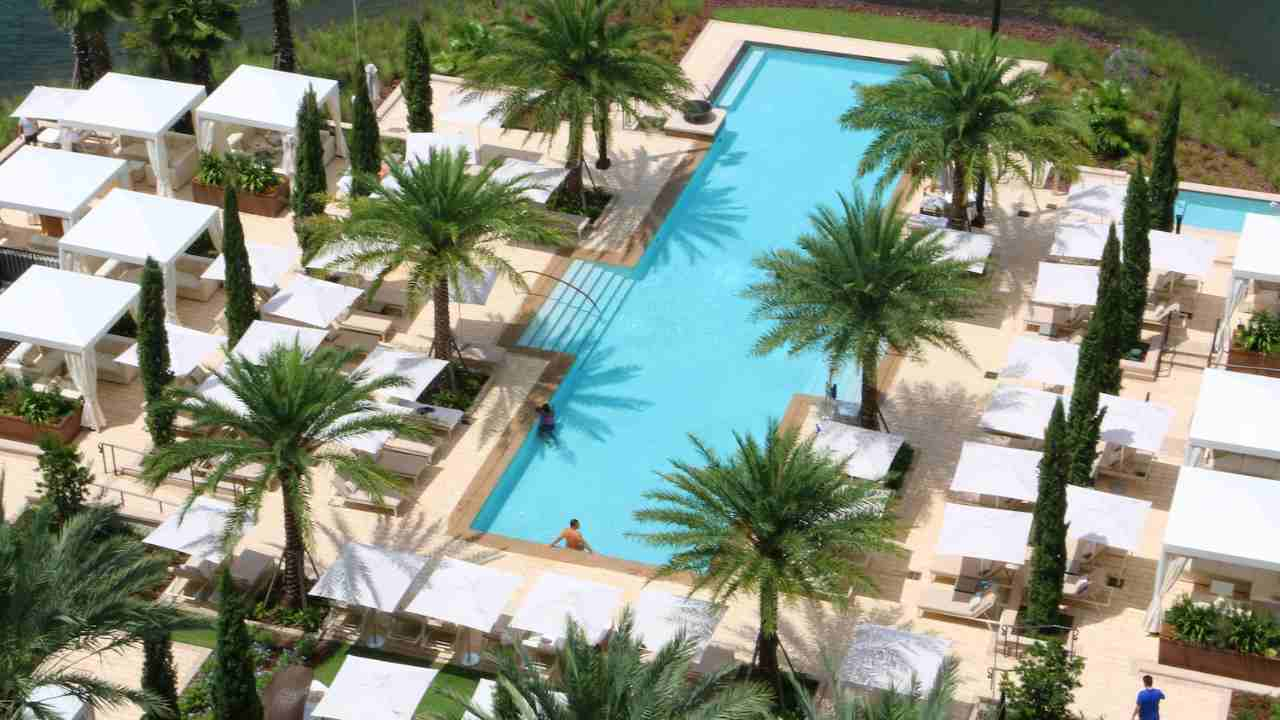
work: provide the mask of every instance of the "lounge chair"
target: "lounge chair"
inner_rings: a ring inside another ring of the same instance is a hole
[[[1180,316],[1180,303],[1173,302],[1158,305],[1145,311],[1143,317],[1143,325],[1147,327],[1152,327],[1158,329],[1162,329],[1167,319],[1173,316]]]
[[[928,583],[922,594],[918,607],[920,612],[986,622],[984,618],[997,607],[996,593],[989,591],[979,594],[957,592],[953,586],[940,583]]]
[[[375,510],[390,510],[393,515],[398,515],[399,509],[403,503],[403,499],[396,493],[390,491],[383,493],[382,502],[378,502],[366,491],[357,487],[352,481],[340,475],[336,475],[332,480],[338,501],[343,505],[355,508]]]
[[[176,264],[177,294],[180,298],[204,302],[208,302],[220,287],[219,281],[201,278],[202,275],[215,260],[209,258],[184,254],[178,258]]]
[[[409,440],[402,438],[392,438],[380,450],[376,459],[378,465],[398,475],[411,479],[416,483],[426,468],[433,464],[438,450],[437,446],[429,443]]]

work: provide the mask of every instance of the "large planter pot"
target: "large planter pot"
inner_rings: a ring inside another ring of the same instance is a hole
[[[281,178],[281,183],[272,193],[261,195],[240,191],[236,192],[239,212],[269,217],[276,217],[287,207],[289,196],[288,178]],[[222,208],[225,192],[222,186],[203,184],[197,180],[191,182],[193,199],[197,202]]]
[[[21,417],[5,415],[0,415],[0,438],[24,443],[35,444],[42,435],[52,433],[57,436],[65,442],[71,442],[79,432],[83,404],[77,403],[74,409],[56,424],[51,426],[41,425],[33,425]]]
[[[1238,347],[1233,344],[1228,353],[1228,369],[1237,372],[1262,375],[1269,377],[1280,377],[1280,355],[1249,351]]]
[[[695,125],[710,124],[714,119],[714,115],[711,103],[705,100],[696,99],[698,100],[687,100],[683,103],[682,110],[684,120],[689,123]]]
[[[270,634],[275,644],[281,647],[291,647],[300,639],[305,636],[305,632],[301,629],[282,626],[264,622],[246,619],[245,622],[251,630],[261,630]]]
[[[1194,646],[1178,641],[1163,633],[1159,640],[1158,663],[1271,686],[1280,686],[1280,660],[1258,655],[1245,655],[1234,652]]]

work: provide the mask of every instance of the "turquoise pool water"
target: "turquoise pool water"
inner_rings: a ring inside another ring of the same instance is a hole
[[[853,102],[852,84],[885,82],[899,72],[896,65],[760,47],[748,50],[716,99],[728,112],[727,122],[638,266],[628,270],[579,261],[566,272],[566,279],[587,292],[599,308],[561,285],[531,324],[521,344],[576,353],[579,357],[552,400],[559,418],[558,445],[550,446],[531,433],[472,524],[477,529],[537,542],[550,542],[573,516],[581,519],[585,536],[598,552],[641,562],[662,563],[668,554],[626,536],[640,528],[631,514],[644,504],[642,495],[665,484],[656,472],[669,470],[671,458],[695,460],[687,433],[695,433],[717,448],[728,450],[734,430],[761,434],[769,417],[780,418],[794,393],[822,394],[826,370],[819,355],[751,357],[749,350],[764,327],[748,320],[752,305],[738,293],[758,276],[750,260],[763,251],[788,245],[809,228],[808,215],[817,203],[833,203],[836,191],[850,192],[870,134],[842,131],[836,119]],[[856,397],[858,384],[855,369],[839,379],[841,398]],[[879,176],[856,179],[869,192]]]
[[[1269,201],[1182,190],[1178,194],[1178,203],[1186,203],[1183,227],[1192,226],[1231,232],[1241,232],[1245,215],[1249,213],[1273,215],[1280,215],[1280,208],[1272,207]]]

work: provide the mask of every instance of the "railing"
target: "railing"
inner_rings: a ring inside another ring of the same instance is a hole
[[[103,461],[104,472],[108,472],[113,476],[136,476],[138,473],[123,469],[119,462],[118,453],[130,453],[137,456],[144,456],[143,452],[129,448],[104,442],[98,443],[98,449]],[[189,470],[184,475],[170,474],[166,481],[172,483],[178,483],[188,486],[193,493],[200,489],[194,473]],[[231,480],[220,484],[218,490],[224,492],[229,485],[231,495],[238,497],[240,493],[240,486]],[[141,460],[137,467],[141,468]]]
[[[31,267],[37,265],[52,268],[58,268],[58,259],[56,255],[8,247],[0,247],[0,282],[11,284]]]
[[[140,516],[128,510],[139,505],[154,505],[158,517],[162,518],[179,509],[180,505],[153,496],[95,483],[91,483],[89,487],[97,491],[97,499],[101,501],[114,501],[118,499],[118,508],[123,514],[135,517],[150,518],[151,516]],[[133,505],[129,504],[129,499],[133,499]]]
[[[592,304],[598,314],[602,314],[598,304],[584,291],[573,284],[561,278],[549,274],[534,270],[523,270],[520,274],[534,274],[560,283],[570,288],[579,294]]]

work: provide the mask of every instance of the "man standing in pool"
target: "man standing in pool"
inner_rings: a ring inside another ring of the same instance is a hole
[[[582,551],[594,554],[594,551],[586,541],[580,530],[580,523],[576,518],[569,521],[569,526],[561,532],[557,538],[550,543],[550,547],[555,547],[563,540],[567,548],[573,550]]]
[[[553,446],[557,444],[557,440],[555,436],[556,422],[555,414],[553,409],[549,403],[544,403],[537,408],[538,433],[540,438]]]

